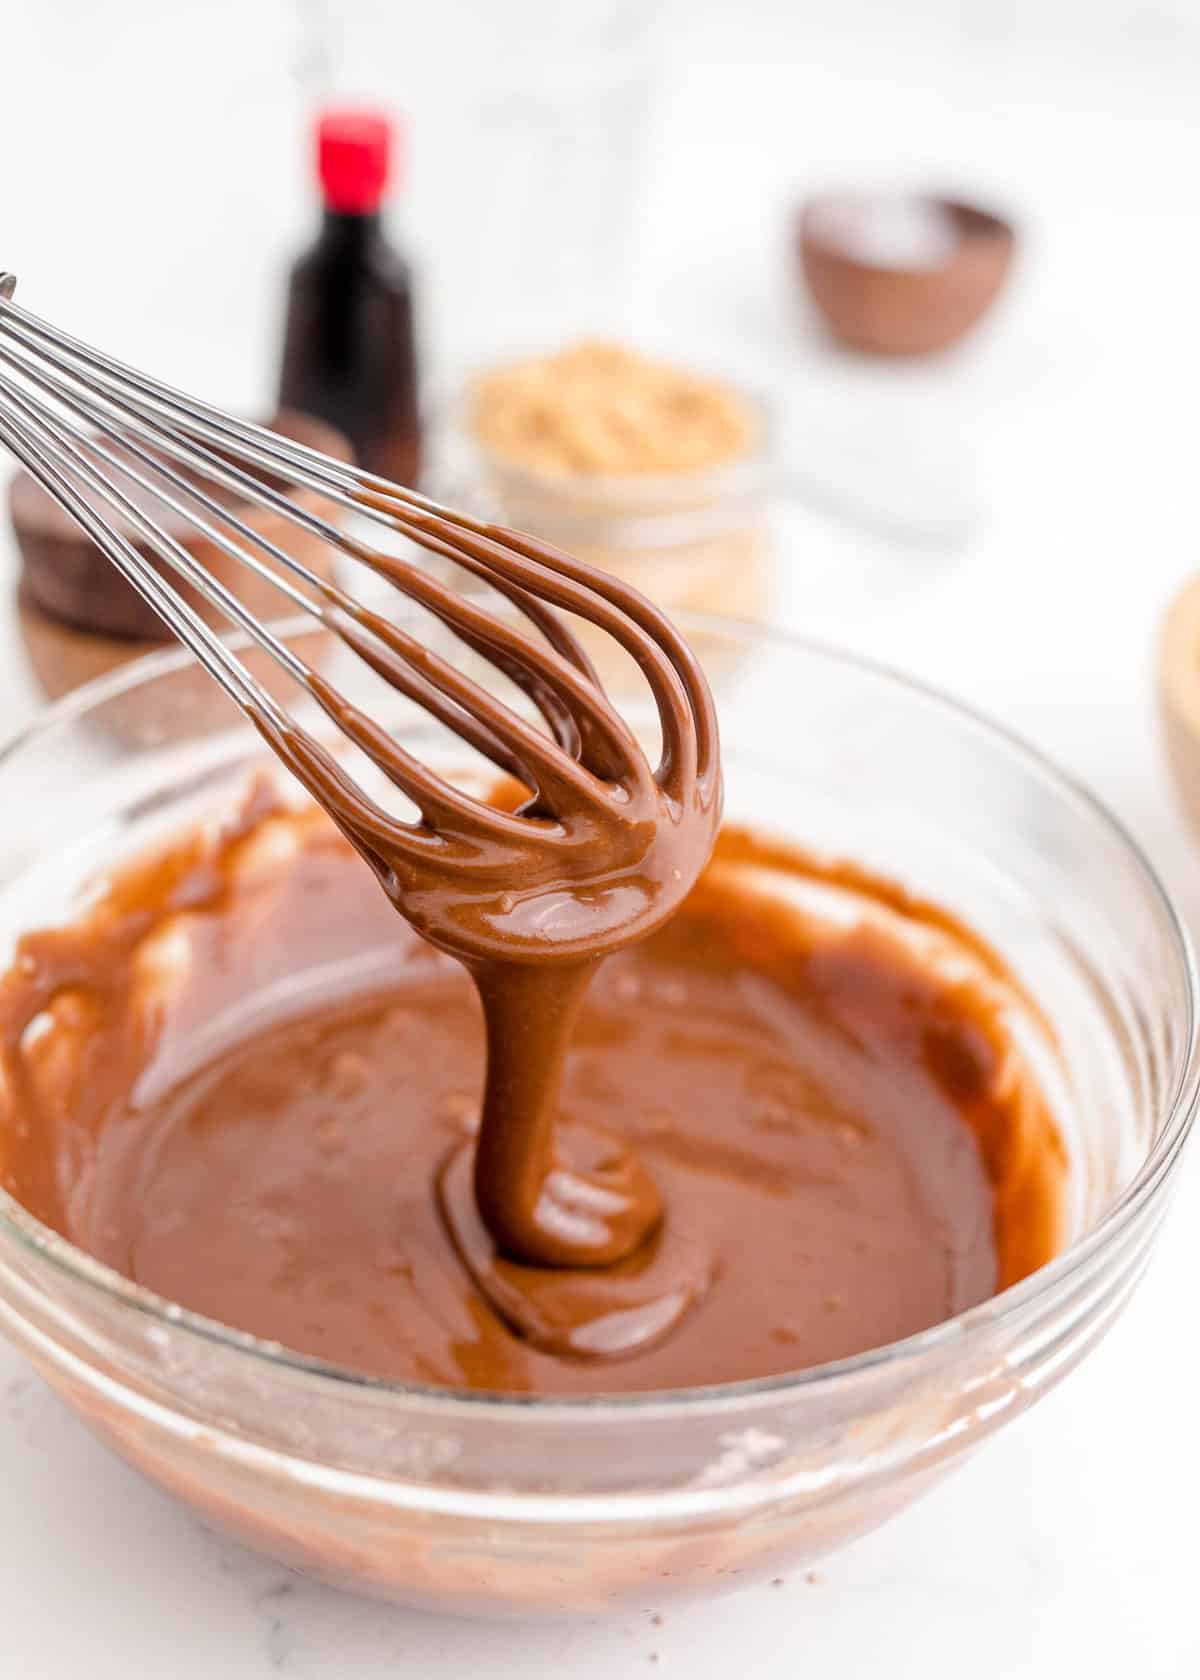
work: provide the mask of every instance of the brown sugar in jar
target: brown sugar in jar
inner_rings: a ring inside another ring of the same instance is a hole
[[[489,516],[538,536],[632,584],[665,609],[761,617],[770,603],[770,555],[767,521],[766,421],[759,404],[728,383],[649,358],[619,345],[585,342],[550,355],[487,370],[472,382],[444,441],[443,475],[477,501]],[[588,650],[605,659],[605,645],[597,640]]]

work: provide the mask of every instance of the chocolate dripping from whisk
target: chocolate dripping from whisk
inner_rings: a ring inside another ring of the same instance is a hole
[[[654,931],[677,907],[708,858],[719,817],[720,783],[715,713],[703,676],[681,637],[651,604],[618,581],[532,539],[469,519],[240,423],[107,358],[10,305],[0,308],[3,360],[56,402],[54,409],[0,378],[0,434],[227,688],[276,754],[349,837],[416,930],[463,961],[475,976],[489,1027],[489,1082],[476,1169],[477,1203],[498,1252],[534,1269],[620,1266],[654,1238],[663,1210],[650,1179],[608,1139],[566,1149],[556,1105],[571,1023],[593,968],[605,954]],[[516,682],[543,717],[546,734],[408,633],[301,567],[140,446],[139,438],[274,507],[280,498],[230,459],[315,487],[344,505],[372,508],[391,527],[497,588],[543,640],[514,629],[410,563],[378,553],[292,505],[287,517],[383,573],[405,595],[431,610],[465,645]],[[386,679],[531,791],[516,812],[499,812],[438,776],[284,645],[96,465],[97,460],[190,517],[202,531],[313,614]],[[418,806],[416,823],[390,817],[183,606],[165,579],[180,573],[287,669],[342,733]],[[641,668],[659,711],[664,750],[654,773],[559,612],[575,613],[610,634]],[[165,567],[147,567],[111,520],[79,493],[81,484],[148,537]],[[151,479],[60,415],[63,406],[133,453]],[[230,541],[193,509],[196,504],[268,555],[281,573]],[[316,600],[298,596],[283,574],[299,575]],[[162,478],[187,500],[161,491]]]

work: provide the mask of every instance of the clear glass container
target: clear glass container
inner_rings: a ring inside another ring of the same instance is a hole
[[[454,0],[423,8],[418,25],[390,0],[361,0],[337,8],[309,0],[294,15],[312,100],[367,97],[388,107],[399,101],[413,136],[410,223],[422,258],[422,335],[428,367],[458,377],[479,360],[549,336],[625,331],[639,293],[639,224],[663,69],[663,41],[671,23],[661,0],[510,0],[499,6]]]
[[[672,614],[696,612],[763,620],[769,614],[772,570],[768,523],[770,481],[769,420],[761,404],[743,392],[742,399],[756,416],[753,446],[743,454],[710,468],[659,475],[550,474],[503,459],[473,436],[462,400],[447,410],[435,442],[433,495],[451,505],[468,507],[478,515],[532,534],[630,583]]]
[[[1147,862],[1105,810],[1026,747],[963,709],[888,672],[783,635],[709,620],[692,626],[718,655],[730,815],[890,874],[963,916],[1001,951],[1052,1019],[1057,1040],[1046,1071],[1071,1161],[1070,1244],[1055,1261],[1000,1296],[909,1340],[787,1378],[612,1400],[522,1401],[368,1380],[206,1321],[139,1288],[69,1245],[0,1191],[0,1326],[84,1420],[118,1452],[209,1520],[290,1565],[348,1587],[443,1611],[524,1614],[660,1604],[673,1592],[715,1590],[810,1563],[895,1513],[1062,1378],[1115,1319],[1146,1266],[1198,1099],[1195,973],[1186,936]],[[63,917],[98,867],[228,805],[263,756],[256,736],[229,710],[229,727],[204,736],[176,734],[197,676],[186,656],[167,653],[122,671],[53,708],[0,754],[0,789],[8,816],[0,840],[0,960],[17,931]],[[369,700],[418,754],[437,750],[433,728],[397,695]],[[651,730],[647,709],[629,705],[630,720]]]

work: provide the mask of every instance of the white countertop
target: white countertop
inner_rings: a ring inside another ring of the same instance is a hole
[[[952,689],[1031,737],[1108,799],[1151,852],[1195,925],[1200,925],[1200,856],[1172,808],[1154,720],[1153,639],[1169,591],[1198,564],[1194,509],[1196,212],[1200,22],[1179,5],[914,1],[901,27],[882,4],[714,4],[669,19],[662,97],[637,251],[634,321],[646,336],[743,370],[775,393],[791,449],[860,398],[898,449],[917,425],[979,510],[971,541],[947,555],[891,546],[794,507],[781,509],[781,619],[870,651]],[[1183,1680],[1200,1672],[1192,1510],[1200,1487],[1200,1438],[1195,1427],[1200,1191],[1192,1159],[1156,1262],[1121,1324],[1075,1375],[912,1511],[807,1576],[709,1603],[599,1624],[526,1628],[458,1624],[370,1605],[306,1584],[214,1537],[103,1451],[9,1351],[0,1346],[0,1675],[40,1680],[267,1676],[507,1680],[542,1668],[589,1680],[653,1672],[709,1676],[1002,1680],[1075,1674]],[[92,5],[44,2],[7,24],[0,74],[0,147],[6,159],[5,264],[18,267],[28,303],[225,401],[261,401],[268,388],[278,265],[304,223],[299,193],[277,199],[271,182],[292,175],[299,20],[321,9],[230,0]],[[780,219],[796,188],[879,171],[971,183],[1016,205],[1028,237],[1023,265],[993,328],[962,356],[916,370],[883,370],[831,360],[780,279]],[[447,146],[447,119],[395,18],[379,78]],[[13,722],[31,705],[6,621],[0,621],[0,702]],[[431,185],[431,158],[413,212],[427,247],[455,212]],[[361,0],[340,10],[383,28],[392,10]],[[8,179],[18,137],[37,166]]]

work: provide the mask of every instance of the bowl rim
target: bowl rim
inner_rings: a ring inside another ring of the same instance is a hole
[[[380,1377],[289,1349],[188,1309],[131,1280],[48,1228],[0,1186],[0,1235],[11,1235],[30,1254],[118,1306],[145,1315],[169,1331],[184,1333],[235,1355],[250,1355],[274,1370],[377,1398],[435,1406],[463,1416],[605,1419],[739,1409],[750,1402],[805,1401],[912,1361],[931,1359],[1058,1296],[1099,1254],[1112,1248],[1169,1178],[1192,1126],[1200,1096],[1200,976],[1191,937],[1165,884],[1132,833],[1084,783],[1022,737],[974,706],[875,658],[779,627],[730,616],[680,611],[680,628],[748,641],[760,641],[891,684],[989,737],[1111,833],[1128,855],[1177,950],[1186,990],[1186,1029],[1178,1040],[1177,1070],[1162,1104],[1165,1119],[1144,1162],[1095,1226],[1032,1274],[967,1310],[919,1332],[864,1352],[782,1375],[674,1389],[614,1394],[550,1396],[479,1392]],[[169,648],[141,657],[52,703],[0,743],[0,773],[10,758],[53,730],[140,686],[197,664],[187,649]],[[272,623],[271,630],[284,640],[312,627],[304,616]],[[244,632],[223,638],[235,649],[250,643]]]
[[[813,249],[830,262],[866,274],[900,278],[905,281],[941,281],[969,241],[989,244],[1002,264],[1001,281],[1016,244],[1017,226],[1006,212],[993,203],[970,199],[960,192],[882,186],[875,189],[856,187],[843,189],[833,186],[812,194],[799,204],[794,221],[802,250]],[[913,202],[933,206],[945,211],[953,221],[959,237],[956,246],[941,262],[925,267],[909,264],[890,265],[855,256],[822,232],[819,223],[831,208],[874,206],[880,203]]]

